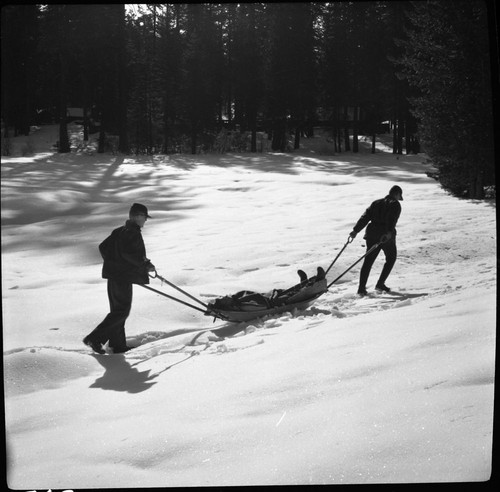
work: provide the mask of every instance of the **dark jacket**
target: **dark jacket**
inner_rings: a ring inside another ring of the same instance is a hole
[[[396,235],[396,225],[401,212],[401,206],[398,200],[389,195],[382,199],[375,200],[366,210],[355,225],[353,229],[358,234],[364,227],[368,225],[365,235],[365,239],[377,241],[386,233],[391,232],[394,239]]]
[[[99,247],[104,259],[102,274],[102,278],[138,284],[148,284],[149,280],[148,269],[152,266],[150,261],[146,256],[146,251],[140,227],[128,219],[125,225],[113,230],[112,237],[114,238],[113,245],[109,254],[104,255],[102,249],[102,243]]]

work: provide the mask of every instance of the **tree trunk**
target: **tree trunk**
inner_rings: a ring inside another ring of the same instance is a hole
[[[484,187],[483,182],[483,175],[481,171],[477,171],[472,174],[469,189],[469,199],[484,199],[485,195]]]
[[[393,154],[402,154],[403,150],[402,140],[403,138],[404,126],[400,118],[397,118],[394,123],[393,146]]]
[[[84,103],[83,108],[83,140],[84,142],[88,142],[89,138],[89,128],[90,124],[89,123],[88,108],[86,103]]]
[[[98,144],[98,148],[97,152],[100,153],[104,153],[105,151],[105,143],[106,137],[104,129],[104,121],[102,117],[101,119],[101,123],[99,135]]]
[[[255,153],[257,150],[257,118],[256,105],[256,101],[252,98],[249,103],[249,107],[248,114],[249,124],[251,132],[251,147],[250,151]]]
[[[402,154],[403,152],[403,137],[405,129],[405,123],[400,120],[402,119],[398,119],[398,154]]]
[[[341,151],[340,146],[340,130],[339,123],[338,110],[337,106],[334,106],[334,108],[332,118],[332,137],[334,145],[334,152],[337,153]]]
[[[61,52],[59,57],[60,65],[60,84],[59,88],[60,104],[59,142],[59,153],[70,153],[70,147],[67,129],[67,116],[66,87],[66,62],[64,53]]]
[[[344,138],[345,152],[350,151],[350,140],[349,136],[348,119],[347,121],[348,115],[348,110],[347,106],[344,106],[344,122],[345,126],[344,133]]]
[[[341,129],[339,124],[338,117],[336,123],[337,127],[336,129],[337,147],[339,153],[343,152],[342,151],[341,146],[341,139],[342,141],[341,133]]]
[[[296,128],[295,133],[294,146],[294,150],[296,150],[300,149],[300,143],[301,127],[299,124]]]
[[[393,154],[397,154],[398,152],[398,148],[397,129],[397,119],[396,119],[392,122],[393,132]]]
[[[256,151],[257,153],[257,132],[255,126],[251,131],[251,152],[255,153]]]
[[[405,128],[404,132],[405,136],[405,149],[406,155],[410,154],[412,150],[412,146],[411,139],[409,133],[409,126],[407,120],[405,122]]]
[[[166,154],[168,153],[169,131],[169,124],[168,122],[169,118],[167,105],[168,95],[167,93],[165,97],[164,107],[163,124],[164,122],[163,129],[163,153]]]
[[[336,121],[334,121],[332,127],[332,138],[334,146],[334,153],[337,153],[338,151],[338,140],[337,136],[338,132],[338,129]]]
[[[192,126],[191,135],[191,154],[195,155],[197,152],[197,131],[195,125]]]
[[[272,142],[272,151],[279,151],[284,152],[286,148],[286,135],[285,137],[286,129],[286,122],[282,119],[277,119],[274,123]]]
[[[147,151],[148,155],[153,153],[154,140],[153,142],[153,132],[152,111],[151,104],[149,100],[147,102],[147,116],[148,114],[147,133],[148,134],[147,141],[148,141],[147,146],[148,146]]]
[[[125,55],[126,40],[125,31],[125,4],[121,4],[116,6],[119,11],[117,16],[118,46],[118,54],[117,58],[118,68],[117,72],[118,74],[118,125],[119,139],[118,148],[119,152],[126,154],[129,152],[129,147],[127,121],[127,75]]]
[[[353,152],[356,153],[359,151],[358,134],[358,106],[354,107],[353,129]]]
[[[83,115],[83,140],[87,142],[89,139],[90,130],[89,105],[89,96],[88,85],[86,75],[86,70],[83,70],[82,75],[82,83]]]
[[[98,153],[104,153],[106,145],[106,131],[109,124],[108,119],[108,114],[109,114],[107,98],[104,95],[105,88],[107,87],[107,77],[104,73],[104,79],[101,81],[102,85],[99,95],[100,117],[100,127],[98,143]]]

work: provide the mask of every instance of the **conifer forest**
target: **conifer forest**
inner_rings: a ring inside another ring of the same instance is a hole
[[[225,152],[260,152],[265,137],[272,152],[292,152],[300,147],[302,139],[312,138],[317,127],[327,131],[336,153],[357,152],[360,134],[372,139],[374,153],[376,135],[390,134],[394,154],[425,152],[436,168],[435,178],[454,196],[479,199],[495,195],[493,89],[498,83],[498,58],[495,2],[487,0],[430,0],[412,1],[124,4],[12,4],[1,8],[2,62],[1,81],[2,155],[8,155],[8,138],[28,134],[33,125],[59,124],[58,153],[71,152],[67,125],[76,119],[83,126],[84,138],[97,134],[100,152],[114,151],[134,154]]]

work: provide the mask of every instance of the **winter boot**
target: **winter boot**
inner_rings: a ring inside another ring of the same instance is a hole
[[[88,336],[83,339],[83,343],[88,346],[94,351],[100,354],[104,354],[106,353],[102,348],[102,344],[99,343],[92,340]]]
[[[302,270],[298,270],[297,272],[300,278],[301,282],[304,282],[308,280],[307,274],[303,271]]]

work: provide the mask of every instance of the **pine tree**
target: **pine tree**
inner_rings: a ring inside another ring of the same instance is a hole
[[[117,54],[116,58],[117,68],[117,76],[118,96],[117,100],[118,122],[118,131],[119,137],[118,150],[123,153],[129,153],[129,147],[128,131],[127,116],[128,81],[127,62],[127,56],[126,17],[124,4],[118,4],[113,6],[114,10],[114,14],[116,21],[116,46]]]
[[[68,86],[67,81],[70,64],[71,50],[73,38],[72,33],[72,13],[71,6],[67,5],[48,5],[43,13],[43,21],[41,34],[42,38],[41,41],[42,49],[48,56],[53,58],[56,72],[57,92],[58,99],[57,103],[59,127],[59,138],[58,147],[60,153],[66,153],[70,152],[70,146],[67,128],[67,118]]]
[[[183,83],[184,89],[183,96],[184,117],[189,126],[189,133],[191,144],[191,153],[197,153],[203,133],[213,133],[216,126],[217,115],[221,102],[221,80],[222,74],[220,70],[222,53],[217,27],[217,9],[209,4],[187,4],[186,27],[187,33],[182,62]],[[209,138],[201,141],[202,146],[210,144]]]
[[[268,55],[265,66],[266,76],[266,102],[268,115],[272,125],[272,149],[283,152],[287,145],[287,130],[295,130],[298,139],[308,117],[310,118],[315,109],[315,102],[314,98],[316,90],[314,83],[316,65],[315,48],[313,32],[314,16],[313,5],[309,3],[277,4],[272,3],[266,6],[267,22],[267,42]],[[294,146],[298,146],[297,139]]]
[[[164,18],[159,27],[158,52],[159,50],[158,63],[160,67],[160,79],[163,87],[162,98],[162,126],[163,152],[168,153],[171,149],[175,148],[177,133],[176,127],[181,113],[181,93],[182,89],[181,68],[181,60],[183,55],[184,43],[182,35],[185,5],[177,4],[170,4],[165,7]]]
[[[408,40],[404,43],[405,53],[400,61],[409,84],[418,90],[418,95],[412,99],[415,115],[420,121],[419,132],[424,148],[438,169],[437,177],[444,188],[456,195],[482,199],[484,195],[484,186],[494,184],[491,89],[489,71],[489,55],[487,29],[487,12],[483,1],[460,0],[451,4],[431,0],[425,4],[416,3],[414,12],[410,16],[412,26],[408,33]]]
[[[257,152],[256,144],[257,120],[261,111],[263,92],[263,42],[261,29],[263,14],[262,6],[257,4],[247,4],[243,3],[228,11],[231,15],[228,33],[228,57],[230,88],[228,95],[230,111],[229,111],[231,126],[238,125],[242,132],[251,131],[251,152]],[[232,118],[232,110],[234,106],[234,118]]]
[[[36,52],[38,40],[38,10],[36,5],[7,5],[2,8],[2,45],[1,67],[2,87],[2,116],[5,126],[3,137],[8,137],[9,128],[14,129],[14,136],[21,134],[28,135],[35,115],[35,90],[34,81],[37,75]]]

